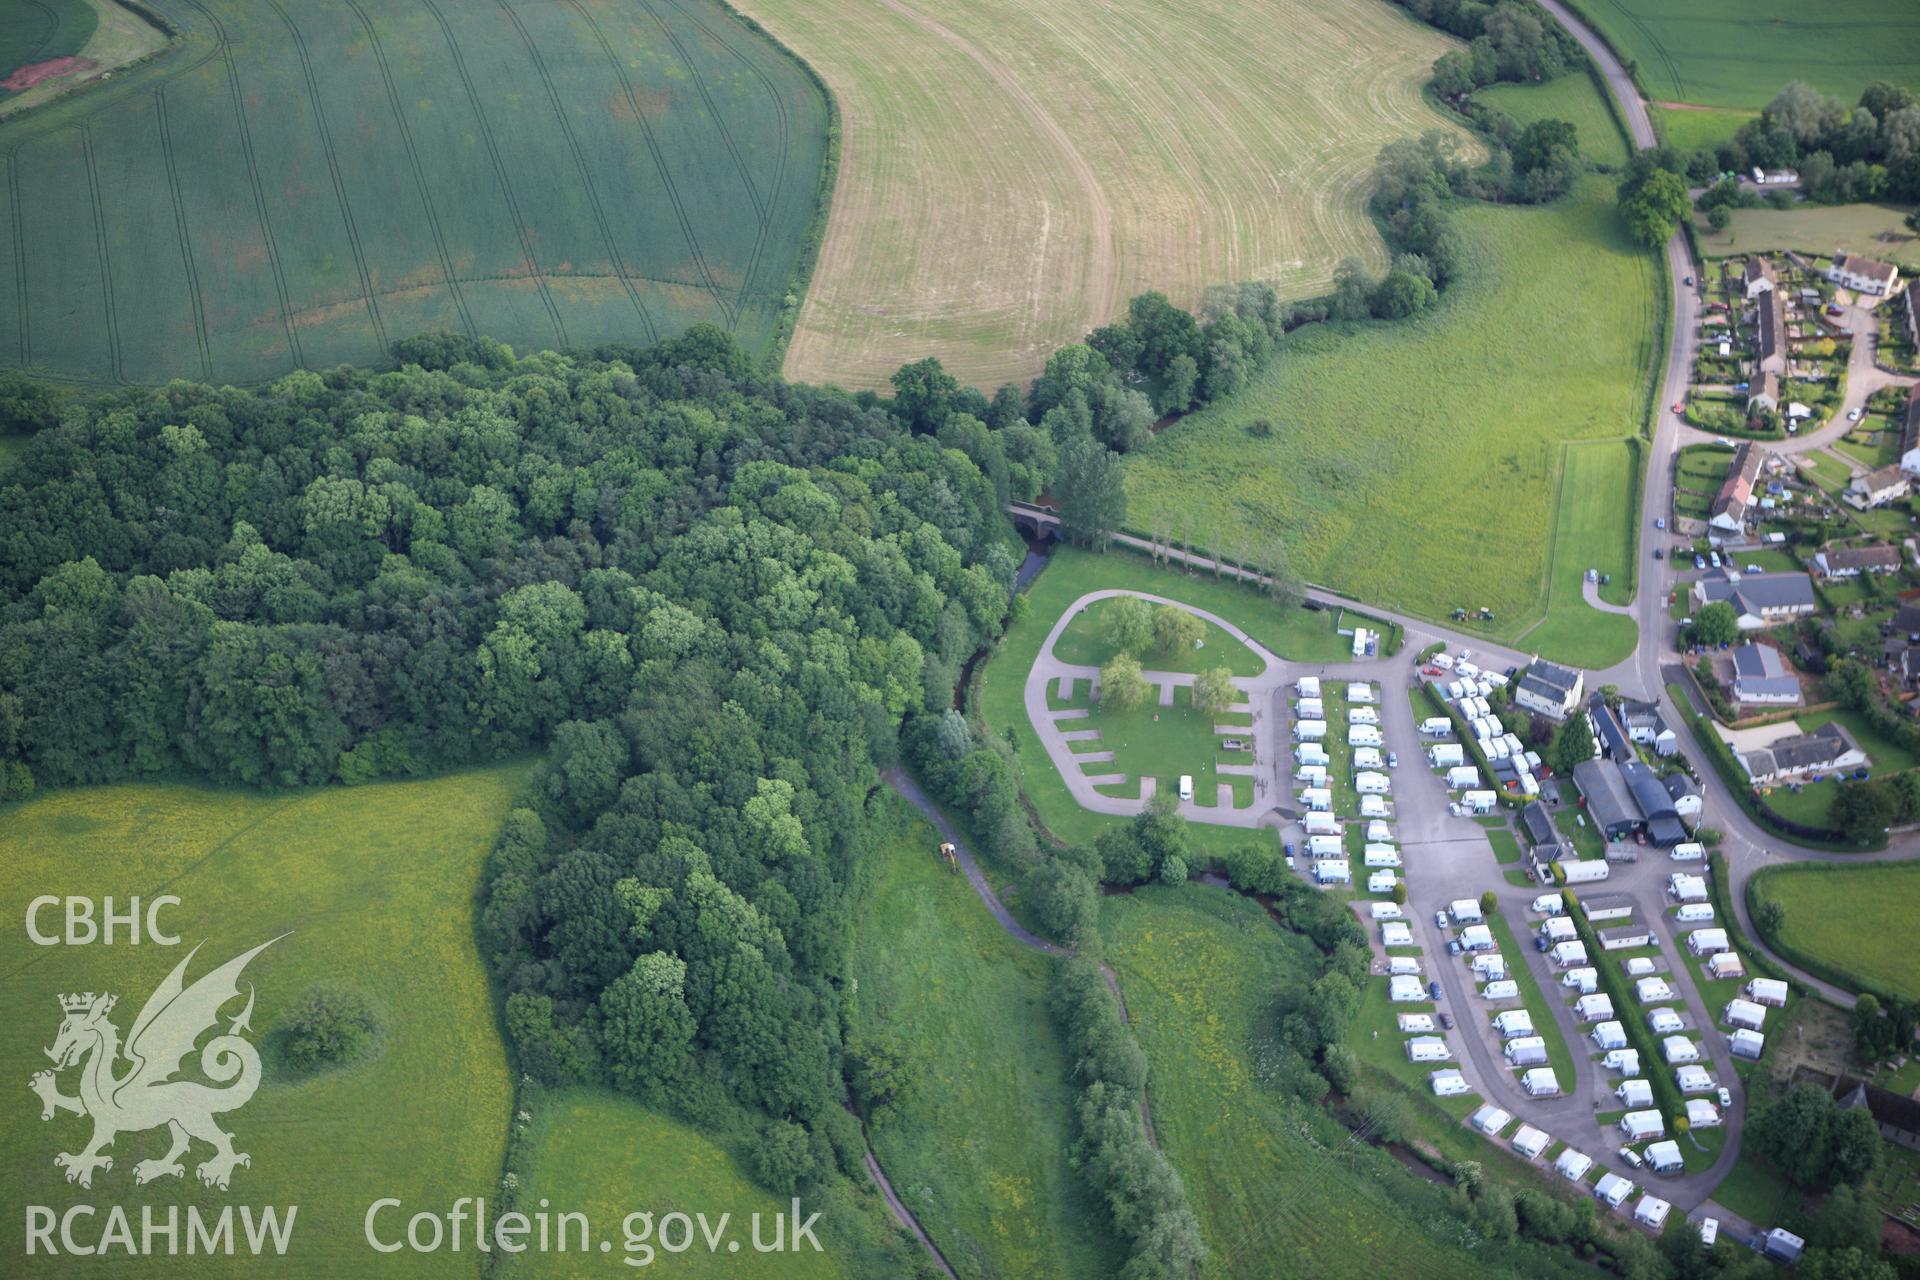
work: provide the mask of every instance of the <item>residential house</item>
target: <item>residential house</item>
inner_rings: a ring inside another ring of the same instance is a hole
[[[1742,277],[1745,298],[1750,301],[1763,293],[1770,292],[1778,287],[1778,276],[1770,261],[1763,257],[1755,257],[1747,259]]]
[[[1864,546],[1825,546],[1814,557],[1815,568],[1824,578],[1837,579],[1856,577],[1863,573],[1887,573],[1897,571],[1902,565],[1902,555],[1898,548],[1883,544]],[[1885,468],[1906,475],[1900,467]]]
[[[1771,370],[1763,370],[1757,382],[1750,390],[1748,405],[1749,416],[1777,409],[1781,386],[1779,373]]]
[[[1723,482],[1710,506],[1708,523],[1712,528],[1728,533],[1740,533],[1743,529],[1747,514],[1753,504],[1755,486],[1767,454],[1750,441],[1740,444],[1734,454]]]
[[[1609,840],[1628,839],[1644,822],[1618,762],[1606,759],[1594,759],[1579,763],[1573,770],[1574,781],[1586,803],[1587,817],[1596,824],[1604,838]]]
[[[1733,689],[1736,702],[1748,704],[1779,705],[1798,705],[1803,697],[1799,681],[1788,669],[1778,650],[1769,645],[1761,645],[1748,641],[1736,647],[1732,653],[1734,672]]]
[[[1842,1080],[1841,1085],[1853,1084],[1840,1098],[1839,1105],[1842,1110],[1862,1108],[1868,1110],[1883,1139],[1911,1150],[1920,1151],[1920,1101],[1862,1081]]]
[[[1663,781],[1678,817],[1684,822],[1697,825],[1703,810],[1703,797],[1692,779],[1683,773],[1677,772],[1667,776]]]
[[[1903,292],[1903,297],[1905,304],[1905,325],[1909,343],[1920,350],[1920,279],[1908,283]]]
[[[1848,501],[1860,509],[1876,508],[1905,497],[1911,492],[1911,476],[1897,464],[1883,467],[1854,478],[1850,484],[1846,494]]]
[[[1900,447],[1900,467],[1910,475],[1920,475],[1920,392],[1910,392],[1907,407],[1904,415]],[[1909,285],[1909,296],[1920,291],[1920,280]]]
[[[1519,817],[1530,845],[1537,847],[1557,844],[1559,836],[1544,805],[1536,800],[1524,806]]]
[[[1536,658],[1530,663],[1514,690],[1514,702],[1521,707],[1559,721],[1577,706],[1584,686],[1584,675],[1579,671]]]
[[[1883,297],[1891,294],[1897,285],[1899,274],[1897,266],[1837,250],[1825,274],[1828,280],[1844,288],[1876,297]]]
[[[1866,766],[1869,758],[1838,722],[1830,722],[1809,733],[1793,734],[1773,741],[1765,747],[1745,753],[1739,758],[1753,783],[1766,785],[1814,772],[1837,772]]]
[[[1756,366],[1762,373],[1785,374],[1789,348],[1789,337],[1786,323],[1784,298],[1778,290],[1767,291],[1758,301],[1756,308],[1757,345]]]
[[[1607,705],[1603,697],[1597,692],[1590,697],[1588,704],[1588,715],[1595,742],[1604,756],[1617,762],[1626,762],[1637,758],[1630,736],[1613,709]]]
[[[1618,709],[1619,718],[1632,742],[1652,747],[1657,756],[1672,756],[1678,749],[1678,739],[1673,729],[1668,725],[1658,704],[1653,702],[1623,701]]]
[[[1803,572],[1767,572],[1744,575],[1731,569],[1724,568],[1709,571],[1696,581],[1692,593],[1698,607],[1723,600],[1733,604],[1740,629],[1750,631],[1780,624],[1814,612],[1818,606],[1810,576]]]

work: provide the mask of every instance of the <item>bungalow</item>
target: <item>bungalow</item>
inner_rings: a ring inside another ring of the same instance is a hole
[[[1788,341],[1784,300],[1778,290],[1766,293],[1757,303],[1757,366],[1761,371],[1778,375],[1785,373],[1788,353]]]
[[[1605,840],[1628,839],[1643,821],[1619,765],[1611,760],[1595,759],[1581,762],[1573,767],[1574,782],[1586,804],[1587,817],[1596,824]]]
[[[1748,641],[1736,647],[1732,654],[1734,673],[1733,687],[1736,701],[1749,704],[1782,705],[1798,705],[1803,697],[1799,681],[1788,669],[1778,650],[1771,646]]]
[[[1539,713],[1557,721],[1562,719],[1578,705],[1584,682],[1583,674],[1576,670],[1536,658],[1528,667],[1514,690],[1514,702],[1522,708]]]
[[[1629,925],[1618,928],[1600,931],[1598,936],[1603,950],[1611,951],[1631,949],[1653,945],[1653,935],[1648,927],[1640,925]]]
[[[1588,896],[1581,900],[1587,919],[1594,924],[1629,920],[1634,916],[1635,900],[1629,893],[1601,893]]]
[[[1778,285],[1777,272],[1769,260],[1757,256],[1747,259],[1742,276],[1745,298],[1750,301],[1760,294],[1773,291]]]
[[[1864,573],[1891,573],[1902,568],[1903,558],[1898,548],[1883,544],[1853,547],[1823,547],[1814,558],[1815,569],[1826,579],[1840,579],[1856,577]],[[1909,475],[1902,467],[1894,466],[1882,470],[1898,472],[1903,478]]]
[[[1850,503],[1860,509],[1876,508],[1908,496],[1911,491],[1911,478],[1899,465],[1890,465],[1853,478],[1845,495]]]
[[[1767,454],[1752,442],[1740,443],[1734,454],[1725,477],[1710,506],[1708,523],[1712,528],[1728,533],[1742,532],[1746,516],[1754,500],[1754,489]]]
[[[1515,1133],[1510,1144],[1513,1150],[1527,1159],[1535,1159],[1553,1143],[1550,1135],[1530,1125],[1523,1124]]]
[[[1810,733],[1792,734],[1775,740],[1765,747],[1740,755],[1741,764],[1755,784],[1766,785],[1808,773],[1842,771],[1867,765],[1868,757],[1839,722],[1829,722]]]
[[[1883,297],[1892,293],[1898,283],[1899,271],[1895,265],[1837,250],[1825,273],[1827,279],[1839,286],[1876,297]]]
[[[1724,600],[1733,606],[1740,630],[1749,631],[1781,624],[1813,613],[1818,606],[1811,577],[1803,572],[1768,572],[1745,574],[1723,568],[1708,571],[1694,585],[1692,595],[1698,608]]]

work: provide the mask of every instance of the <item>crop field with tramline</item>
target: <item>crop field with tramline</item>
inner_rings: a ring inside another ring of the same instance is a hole
[[[273,378],[293,368],[379,362],[394,340],[434,328],[489,336],[526,349],[654,340],[706,320],[734,331],[750,352],[771,346],[819,198],[828,109],[815,83],[783,52],[710,0],[568,0],[564,3],[462,0],[154,0],[180,39],[165,55],[0,126],[0,363],[67,380],[140,383],[180,376],[245,383]]]
[[[1339,259],[1355,254],[1382,268],[1386,250],[1363,210],[1364,187],[1382,144],[1448,123],[1421,95],[1433,61],[1453,43],[1378,0],[1246,5],[1232,0],[1061,0],[1041,5],[992,0],[745,0],[742,7],[823,74],[843,110],[844,152],[820,263],[785,364],[791,378],[878,387],[900,363],[935,354],[963,380],[985,387],[1034,375],[1052,350],[1111,318],[1131,295],[1154,288],[1189,306],[1209,284],[1262,278],[1293,298],[1324,292]]]

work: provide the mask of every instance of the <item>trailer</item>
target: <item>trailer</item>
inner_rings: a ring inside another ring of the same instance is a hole
[[[1295,702],[1295,714],[1297,720],[1325,720],[1323,700],[1316,698],[1301,698]]]
[[[1392,894],[1396,885],[1399,883],[1398,878],[1392,870],[1379,870],[1372,873],[1368,878],[1367,887],[1368,894]]]
[[[1361,795],[1386,795],[1391,793],[1391,780],[1386,774],[1374,772],[1360,772],[1354,779],[1355,791]]]
[[[1588,964],[1588,956],[1584,943],[1579,941],[1566,941],[1555,945],[1550,951],[1553,962],[1563,968],[1567,968]]]
[[[1488,981],[1481,991],[1482,997],[1490,1001],[1518,998],[1519,992],[1517,981],[1505,979]]]
[[[1365,840],[1371,843],[1392,843],[1395,838],[1389,825],[1382,821],[1370,821],[1365,830]]]
[[[1492,1018],[1492,1024],[1497,1032],[1505,1039],[1534,1035],[1535,1031],[1530,1012],[1523,1008],[1504,1011]]]
[[[1658,1110],[1628,1111],[1619,1121],[1620,1130],[1632,1143],[1665,1137],[1665,1120]],[[1632,1084],[1645,1084],[1645,1081],[1633,1081]],[[1648,1091],[1650,1096],[1651,1089],[1649,1084]]]
[[[1510,1066],[1517,1068],[1542,1066],[1549,1061],[1544,1038],[1537,1036],[1527,1036],[1512,1039],[1506,1042],[1503,1053]]]
[[[1411,977],[1394,977],[1389,979],[1389,1000],[1394,1003],[1425,1002],[1430,998],[1427,988],[1419,979]]]
[[[1409,1060],[1416,1063],[1423,1062],[1450,1061],[1453,1056],[1445,1041],[1439,1037],[1415,1037],[1406,1041],[1406,1050]]]
[[[1689,903],[1678,908],[1675,914],[1676,921],[1680,923],[1711,923],[1715,918],[1715,908],[1709,903]]]
[[[1383,745],[1383,737],[1378,727],[1366,725],[1357,725],[1350,728],[1348,741],[1353,747],[1369,746],[1378,747]]]
[[[1381,930],[1383,947],[1409,947],[1414,945],[1414,939],[1408,924],[1400,921],[1391,921],[1383,924]]]
[[[1430,1084],[1435,1095],[1441,1097],[1457,1096],[1470,1092],[1469,1084],[1458,1069],[1444,1069],[1430,1074]]]
[[[1592,883],[1606,880],[1610,873],[1609,864],[1603,859],[1563,860],[1555,863],[1562,882],[1569,885]]]
[[[1565,901],[1563,893],[1554,892],[1539,896],[1532,900],[1529,908],[1536,913],[1556,916],[1565,913]]]
[[[1598,987],[1597,969],[1591,966],[1580,966],[1568,970],[1562,976],[1562,985],[1573,989],[1583,996],[1595,993]]]
[[[1617,1096],[1623,1105],[1630,1108],[1643,1108],[1651,1106],[1653,1102],[1653,1095],[1651,1083],[1643,1079],[1626,1079],[1615,1090]]]
[[[1309,855],[1315,858],[1336,858],[1343,857],[1345,853],[1344,843],[1340,836],[1327,834],[1317,834],[1306,837]]]
[[[1497,794],[1490,790],[1471,790],[1465,792],[1461,797],[1460,803],[1472,813],[1483,814],[1490,812],[1498,802]]]
[[[1365,846],[1363,853],[1363,863],[1366,868],[1401,868],[1402,858],[1396,847],[1389,845],[1370,845]]]
[[[1580,1021],[1590,1023],[1610,1020],[1616,1016],[1610,996],[1602,993],[1581,996],[1574,1005]]]
[[[1324,811],[1311,811],[1302,815],[1301,826],[1307,835],[1339,835],[1341,829],[1338,821],[1332,813]]]
[[[1450,734],[1453,729],[1453,723],[1450,718],[1442,716],[1424,718],[1420,726],[1420,731],[1423,735],[1439,737]]]
[[[1697,1065],[1683,1065],[1676,1070],[1675,1077],[1676,1085],[1682,1094],[1703,1094],[1713,1092],[1717,1086],[1712,1076],[1704,1067]]]
[[[1296,747],[1294,754],[1297,762],[1304,765],[1328,766],[1331,762],[1331,757],[1320,743],[1304,743]]]
[[[1458,899],[1451,902],[1448,909],[1456,924],[1480,923],[1485,919],[1479,903],[1477,899]]]
[[[1603,1051],[1612,1051],[1624,1049],[1628,1043],[1623,1023],[1616,1021],[1601,1022],[1592,1028],[1590,1036],[1596,1047]]]
[[[1475,952],[1492,951],[1497,944],[1489,926],[1478,924],[1468,926],[1460,932],[1459,941],[1464,952]]]
[[[1317,699],[1321,698],[1321,683],[1319,678],[1314,676],[1303,676],[1296,682],[1296,692],[1300,697]]]
[[[1472,972],[1482,980],[1498,980],[1506,977],[1507,967],[1503,956],[1496,954],[1483,954],[1474,955],[1471,964]]]
[[[1344,860],[1315,862],[1313,866],[1313,875],[1316,882],[1323,885],[1334,884],[1346,884],[1351,882],[1351,873],[1348,863]]]
[[[1602,1065],[1608,1069],[1619,1071],[1625,1077],[1637,1077],[1640,1073],[1639,1055],[1638,1050],[1621,1047],[1608,1051],[1603,1057]]]
[[[1435,744],[1429,747],[1427,753],[1432,765],[1437,768],[1450,768],[1462,765],[1465,761],[1464,750],[1460,743],[1449,742]]]
[[[1550,944],[1574,939],[1578,937],[1578,930],[1571,918],[1563,915],[1550,917],[1541,923],[1538,930],[1539,935],[1547,939]]]
[[[1767,1009],[1762,1005],[1750,1000],[1735,998],[1727,1003],[1723,1011],[1723,1022],[1730,1027],[1759,1031],[1763,1028]]]
[[[1331,812],[1333,798],[1331,789],[1326,787],[1310,787],[1302,790],[1299,795],[1299,802],[1307,811]]]
[[[1447,768],[1446,785],[1448,789],[1475,792],[1484,790],[1480,772],[1476,766],[1460,764]]]
[[[1556,1075],[1551,1068],[1542,1066],[1532,1068],[1526,1071],[1521,1078],[1521,1086],[1528,1095],[1534,1097],[1557,1096],[1561,1091]]]
[[[1727,931],[1721,927],[1692,930],[1687,937],[1687,944],[1690,951],[1696,956],[1704,956],[1727,950],[1729,946]]]
[[[1782,980],[1767,978],[1753,978],[1745,986],[1746,995],[1757,1004],[1775,1007],[1784,1007],[1788,996],[1788,984]]]

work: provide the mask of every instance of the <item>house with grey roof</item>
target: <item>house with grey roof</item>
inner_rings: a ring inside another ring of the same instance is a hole
[[[1696,784],[1684,772],[1676,772],[1666,776],[1663,780],[1678,816],[1684,821],[1697,823],[1703,811],[1703,798]]]
[[[1768,572],[1748,574],[1725,568],[1709,571],[1694,583],[1692,594],[1698,608],[1723,600],[1734,606],[1740,629],[1749,631],[1777,625],[1814,612],[1818,606],[1810,576],[1803,572]]]
[[[1763,370],[1761,375],[1755,382],[1750,391],[1748,406],[1749,415],[1778,409],[1781,386],[1779,373],[1771,370]]]
[[[1741,443],[1736,449],[1723,482],[1710,505],[1708,523],[1714,529],[1728,533],[1738,533],[1743,530],[1746,517],[1753,504],[1756,485],[1767,454],[1750,441]]]
[[[1830,722],[1809,733],[1793,734],[1773,741],[1765,747],[1744,753],[1740,757],[1744,769],[1755,784],[1766,785],[1814,773],[1840,772],[1867,766],[1869,758],[1840,723]]]
[[[1596,693],[1588,699],[1588,716],[1596,744],[1605,757],[1622,762],[1636,758],[1631,738],[1621,721],[1600,694]]]
[[[1769,290],[1759,298],[1757,305],[1757,346],[1756,367],[1764,373],[1785,374],[1788,352],[1788,339],[1784,300],[1779,290]]]
[[[1562,720],[1578,705],[1584,685],[1584,675],[1577,670],[1535,658],[1526,669],[1514,690],[1514,702],[1525,710],[1544,715],[1556,721]]]
[[[1746,299],[1751,301],[1761,294],[1774,291],[1778,286],[1778,274],[1768,259],[1757,256],[1747,259],[1741,278]]]
[[[1899,272],[1896,265],[1837,250],[1825,274],[1828,280],[1842,287],[1875,297],[1884,297],[1893,291],[1898,282]]]
[[[1619,704],[1618,715],[1621,723],[1633,743],[1652,747],[1658,756],[1671,756],[1678,750],[1678,739],[1674,731],[1668,724],[1658,703],[1628,700]]]
[[[1797,705],[1804,699],[1800,683],[1787,667],[1778,650],[1769,645],[1762,645],[1749,641],[1736,647],[1732,652],[1734,672],[1733,689],[1735,701],[1745,704],[1774,705]]]
[[[1876,508],[1905,497],[1911,492],[1911,476],[1896,463],[1853,478],[1845,495],[1850,503],[1860,509]]]
[[[1910,475],[1920,475],[1920,393],[1910,391],[1908,402],[1904,415],[1900,445],[1900,467]],[[1920,293],[1920,281],[1916,281],[1907,288],[1910,300]]]
[[[1887,573],[1897,571],[1902,565],[1902,555],[1898,548],[1884,544],[1875,544],[1863,546],[1835,546],[1830,544],[1815,555],[1814,564],[1816,571],[1829,580],[1856,577],[1864,573]],[[1900,468],[1887,468],[1898,472]]]

